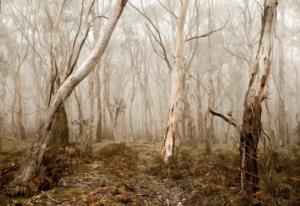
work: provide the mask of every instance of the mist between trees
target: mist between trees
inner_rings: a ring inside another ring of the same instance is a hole
[[[3,150],[7,145],[1,143],[6,138],[15,138],[33,142],[26,162],[20,175],[10,184],[11,189],[18,185],[26,185],[36,174],[40,166],[47,148],[54,144],[61,148],[72,144],[87,153],[92,153],[95,143],[104,141],[161,143],[162,149],[161,157],[166,164],[171,164],[176,155],[176,147],[182,145],[200,146],[208,154],[213,152],[215,144],[225,144],[229,149],[238,144],[239,149],[240,189],[246,193],[256,193],[259,189],[258,153],[260,141],[272,148],[289,147],[300,144],[300,38],[300,2],[296,0],[279,1],[275,0],[241,0],[233,1],[211,0],[154,0],[150,1],[104,0],[45,0],[41,1],[21,0],[2,0],[0,19],[0,95],[0,144]]]

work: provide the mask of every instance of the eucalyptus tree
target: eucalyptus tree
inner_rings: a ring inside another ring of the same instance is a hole
[[[122,0],[117,0],[113,9],[113,11],[105,30],[101,36],[97,41],[96,45],[92,51],[82,64],[74,71],[69,68],[66,76],[62,80],[61,84],[52,98],[49,106],[47,110],[45,119],[43,123],[41,134],[33,144],[30,150],[30,153],[20,175],[10,184],[11,188],[17,190],[16,192],[23,192],[27,190],[26,185],[31,178],[35,175],[41,163],[46,150],[48,144],[51,140],[52,136],[53,123],[59,111],[59,108],[72,92],[77,85],[92,71],[99,62],[104,53],[113,32],[120,17],[127,2],[128,1]]]
[[[262,135],[262,104],[267,98],[266,86],[268,81],[271,69],[273,48],[275,33],[275,29],[277,14],[277,10],[278,0],[265,0],[263,10],[261,22],[261,29],[258,46],[255,58],[252,64],[252,70],[247,91],[244,100],[242,125],[240,125],[232,118],[219,113],[210,108],[211,113],[222,118],[235,127],[240,137],[240,165],[241,191],[249,193],[254,193],[259,190],[258,154],[258,146],[259,140]]]
[[[177,136],[176,125],[178,121],[179,117],[179,104],[182,97],[183,82],[184,74],[183,68],[184,52],[184,42],[185,38],[184,29],[186,18],[188,8],[189,0],[184,0],[181,9],[180,16],[178,17],[177,38],[176,42],[177,48],[175,62],[173,70],[172,68],[171,97],[171,103],[168,121],[164,137],[163,148],[163,157],[165,162],[169,162],[174,156],[175,142]]]

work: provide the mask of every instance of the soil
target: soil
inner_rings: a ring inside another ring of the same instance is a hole
[[[210,155],[205,154],[203,149],[190,146],[182,146],[176,149],[176,157],[173,162],[167,165],[161,160],[160,151],[160,145],[147,144],[140,142],[114,143],[110,142],[98,143],[93,147],[93,156],[84,155],[74,146],[70,146],[51,152],[47,152],[38,176],[32,180],[28,186],[28,192],[23,194],[10,194],[6,187],[9,183],[20,171],[21,166],[25,160],[25,152],[30,144],[26,142],[13,139],[8,139],[3,145],[15,145],[12,147],[8,146],[0,154],[0,205],[89,205],[120,206],[127,205],[138,206],[142,205],[149,206],[155,206],[162,205],[166,206],[223,205],[300,205],[299,193],[300,189],[300,154],[299,149],[283,149],[276,151],[266,151],[260,153],[260,172],[261,178],[260,191],[252,196],[247,196],[240,193],[239,188],[239,159],[237,149],[227,145],[213,145],[214,149]]]

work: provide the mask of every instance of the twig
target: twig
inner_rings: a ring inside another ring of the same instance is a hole
[[[198,36],[194,36],[186,39],[185,42],[186,42],[196,39],[207,37],[214,33],[224,29],[225,28],[228,21],[226,21],[224,25],[221,27],[217,29],[212,30],[204,34]]]

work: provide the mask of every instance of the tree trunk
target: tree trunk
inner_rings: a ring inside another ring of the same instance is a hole
[[[212,56],[211,58],[212,53],[211,50],[212,50],[211,43],[211,38],[212,37],[208,36],[208,65],[209,85],[208,104],[208,108],[205,115],[205,132],[205,149],[206,153],[210,153],[211,151],[211,142],[215,140],[214,135],[213,118],[213,115],[209,112],[209,108],[214,108],[215,95],[213,79]],[[208,18],[208,27],[209,31],[212,30],[211,13],[212,1],[210,0],[209,3],[209,8],[208,13],[209,11]]]
[[[92,150],[92,143],[94,131],[94,94],[94,75],[92,71],[89,75],[88,79],[89,91],[88,95],[89,97],[88,102],[89,100],[89,108],[88,106],[89,111],[88,128],[88,132],[85,141],[85,152],[89,153],[90,154]]]
[[[140,82],[142,87],[144,98],[144,105],[145,123],[145,129],[146,137],[149,142],[152,142],[152,132],[151,125],[150,125],[152,121],[151,110],[150,100],[149,89],[149,69],[147,66],[147,61],[145,57],[144,66],[144,71],[143,84],[140,79]]]
[[[41,135],[37,140],[33,142],[28,159],[20,175],[12,182],[11,186],[13,187],[17,185],[26,185],[31,178],[35,175],[41,163],[48,144],[51,139],[51,131],[56,120],[58,114],[59,108],[63,103],[65,99],[69,96],[74,89],[95,67],[100,61],[103,55],[108,44],[115,27],[118,21],[127,2],[126,0],[117,0],[115,5],[113,14],[110,18],[106,29],[101,36],[97,42],[95,47],[90,54],[78,69],[71,74],[62,84],[59,88],[56,94],[53,96],[44,121]],[[21,187],[16,187],[18,193]]]
[[[182,93],[184,73],[183,69],[184,49],[184,28],[186,17],[189,0],[184,0],[183,3],[178,21],[177,35],[177,49],[174,67],[172,71],[171,94],[171,104],[169,116],[166,131],[164,138],[163,145],[163,150],[162,152],[164,161],[167,163],[173,158],[174,154],[175,143],[176,135],[176,127],[180,115],[179,112],[179,104],[182,97]]]
[[[101,98],[101,92],[100,79],[99,75],[98,70],[95,70],[94,72],[95,78],[95,82],[96,100],[97,114],[95,120],[96,143],[97,142],[101,142],[102,138],[101,139],[102,129],[102,115]]]
[[[5,85],[5,80],[3,79],[1,79],[1,84],[2,90],[0,90],[4,93],[1,93],[1,100],[0,117],[0,151],[2,147],[2,141],[4,140],[2,140],[5,135],[5,113],[4,115],[5,109],[6,92]]]
[[[130,98],[129,114],[129,122],[130,126],[131,134],[133,138],[134,141],[136,139],[133,125],[133,104],[135,96],[135,79],[134,77],[132,84],[133,84],[132,89],[132,94]]]
[[[275,27],[277,7],[277,0],[266,0],[264,4],[264,12],[262,17],[262,21],[259,45],[255,61],[253,67],[252,75],[250,79],[248,89],[245,97],[244,104],[243,123],[241,129],[240,138],[241,172],[241,189],[249,193],[257,192],[259,188],[258,184],[259,182],[258,165],[257,154],[258,144],[262,129],[261,115],[262,109],[261,104],[265,98],[265,90],[271,67],[272,57],[273,40],[275,33]]]
[[[267,112],[268,118],[268,128],[271,144],[274,147],[278,146],[277,145],[276,139],[275,136],[275,129],[274,125],[272,112],[270,107],[267,101],[265,101],[265,107]]]
[[[76,143],[78,143],[78,140],[81,140],[81,144],[83,141],[83,127],[84,117],[82,112],[81,103],[81,91],[79,86],[78,89],[79,87],[79,92],[80,96],[79,94],[78,96],[76,90],[74,90],[74,94],[76,102],[76,104],[78,112],[78,124],[79,128],[78,135],[79,138],[76,138]]]
[[[197,72],[197,105],[197,117],[198,139],[198,143],[199,143],[203,142],[204,130],[203,124],[204,120],[202,110],[202,104],[201,93],[200,86],[201,88],[200,81],[200,72]]]
[[[104,82],[103,97],[103,101],[104,105],[103,109],[104,121],[104,127],[106,131],[105,136],[105,138],[107,138],[111,140],[113,140],[115,139],[114,134],[114,117],[110,101],[110,74],[109,70],[108,65],[105,64],[104,69]],[[108,127],[107,120],[107,113],[108,113],[110,124]]]
[[[279,65],[278,78],[279,76],[278,85],[278,130],[279,144],[280,146],[284,146],[287,144],[289,144],[289,140],[287,115],[285,99],[285,82],[284,61],[284,51],[283,44],[281,39],[278,39],[279,45],[278,43],[279,55]],[[284,16],[284,12],[283,11],[282,16]]]
[[[15,124],[13,129],[15,130],[15,134],[18,139],[26,139],[25,129],[24,125],[23,114],[22,95],[21,94],[21,64],[19,64],[17,70],[16,74],[15,87],[15,95],[14,99],[13,110],[14,122]]]
[[[50,144],[54,144],[59,147],[64,147],[68,145],[69,143],[69,131],[67,117],[65,106],[63,103],[58,109],[51,131],[52,135]]]

